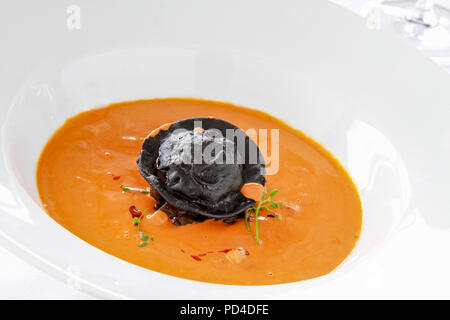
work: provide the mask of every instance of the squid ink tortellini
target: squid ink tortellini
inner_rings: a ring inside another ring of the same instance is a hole
[[[257,146],[244,131],[226,121],[214,118],[192,118],[165,125],[152,131],[143,143],[140,155],[137,160],[138,166],[141,174],[151,186],[151,195],[162,205],[161,210],[165,212],[175,225],[182,225],[201,222],[210,219],[220,220],[227,223],[232,223],[244,215],[244,211],[256,202],[252,199],[246,198],[241,192],[242,186],[247,183],[257,183],[265,186],[265,165],[263,157]]]

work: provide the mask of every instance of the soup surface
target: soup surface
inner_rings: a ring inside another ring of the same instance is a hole
[[[124,260],[158,272],[189,279],[216,283],[240,285],[260,285],[293,282],[327,274],[339,265],[352,250],[359,237],[362,220],[362,208],[356,188],[343,168],[323,147],[281,121],[265,113],[225,103],[202,100],[173,98],[126,102],[84,112],[70,119],[54,133],[42,152],[37,169],[37,183],[42,202],[49,215],[65,228],[94,246]],[[149,185],[139,173],[136,162],[143,140],[154,128],[186,118],[210,116],[226,120],[245,130],[250,128],[279,129],[279,169],[276,174],[267,176],[267,188],[280,190],[275,199],[283,202],[282,208],[274,209],[275,214],[263,210],[258,221],[260,245],[255,241],[254,228],[248,233],[242,219],[231,225],[219,221],[209,220],[203,223],[175,226],[168,220],[165,213],[154,209],[155,201],[149,194],[131,189],[126,193],[123,186],[148,190]],[[139,228],[152,239],[143,247],[138,227],[134,225],[129,211],[132,206],[141,211],[146,210]]]

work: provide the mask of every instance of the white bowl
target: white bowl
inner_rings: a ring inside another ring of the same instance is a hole
[[[8,111],[1,114],[2,134],[1,147],[3,158],[0,169],[0,233],[4,245],[37,266],[88,291],[104,297],[121,298],[223,298],[276,298],[351,297],[412,294],[412,290],[398,289],[398,278],[418,276],[415,268],[427,266],[426,260],[409,265],[417,251],[405,245],[418,241],[429,255],[430,248],[449,248],[441,241],[449,238],[450,219],[446,194],[449,189],[450,131],[450,78],[424,57],[386,32],[368,29],[364,20],[328,2],[319,0],[289,1],[154,1],[132,6],[127,2],[106,6],[86,1],[81,4],[81,30],[68,30],[63,26],[55,27],[57,13],[35,8],[48,18],[37,27],[47,31],[34,51],[28,53],[26,62],[10,55],[10,70],[24,70],[23,64],[35,66],[25,82],[13,90],[17,92]],[[250,287],[209,284],[172,277],[138,267],[103,252],[84,242],[63,228],[46,215],[40,203],[35,184],[36,163],[42,148],[52,133],[69,117],[87,109],[119,101],[172,96],[188,96],[226,101],[266,111],[284,120],[321,143],[336,156],[347,169],[357,185],[362,199],[364,211],[363,231],[356,248],[340,267],[328,275],[307,281],[281,285]],[[437,253],[429,258],[441,262],[441,274],[430,275],[428,270],[422,277],[445,277],[450,261]],[[375,249],[386,243],[399,243],[397,254],[377,254]],[[19,28],[20,40],[36,45],[35,35]],[[397,233],[402,240],[391,240]],[[380,270],[380,265],[390,266]]]

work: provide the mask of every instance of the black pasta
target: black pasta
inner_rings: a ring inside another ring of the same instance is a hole
[[[164,204],[161,208],[176,225],[201,222],[210,219],[222,220],[227,223],[232,223],[243,216],[244,211],[256,202],[252,199],[245,198],[241,191],[242,186],[246,183],[258,183],[265,186],[265,164],[262,154],[256,145],[245,132],[232,124],[221,119],[209,118],[191,118],[178,121],[169,125],[163,126],[150,134],[143,142],[140,155],[137,160],[140,172],[152,188],[151,194],[159,203]]]

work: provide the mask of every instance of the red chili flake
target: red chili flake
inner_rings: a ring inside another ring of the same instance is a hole
[[[183,253],[184,253],[186,252],[182,249],[179,250]]]
[[[220,252],[226,254],[232,250],[234,249],[223,249],[225,250],[213,251],[209,251],[205,253],[203,253],[196,255],[191,255],[192,258],[197,261],[201,261],[201,258],[199,258],[205,256],[208,254],[216,253]],[[243,254],[247,255],[251,254],[246,250],[241,248],[240,249],[243,253]],[[185,252],[183,249],[179,249],[184,253]]]
[[[136,217],[140,217],[142,213],[141,211],[137,209],[133,204],[132,206],[130,206],[129,210],[133,218]]]
[[[113,176],[113,180],[119,180],[120,178],[120,176]]]

